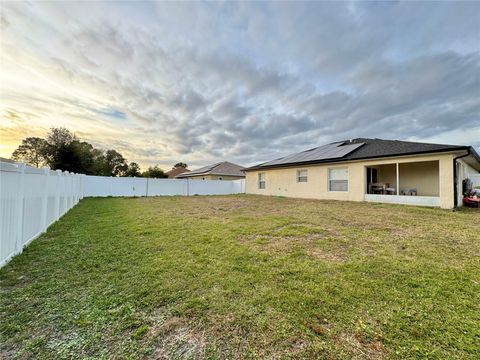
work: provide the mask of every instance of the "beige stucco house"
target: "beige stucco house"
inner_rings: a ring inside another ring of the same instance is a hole
[[[223,162],[217,163],[184,173],[177,175],[176,178],[185,178],[197,180],[233,180],[244,179],[245,175],[243,171],[245,168],[239,165],[225,161]]]
[[[358,138],[329,144],[264,163],[245,169],[246,177],[246,193],[253,194],[306,198],[393,203],[453,208],[462,204],[462,181],[471,174],[478,174],[480,170],[480,158],[472,147],[374,139]]]

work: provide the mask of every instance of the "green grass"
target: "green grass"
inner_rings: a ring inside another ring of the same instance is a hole
[[[212,358],[236,359],[253,358],[292,358],[359,359],[386,358],[479,359],[480,352],[480,212],[476,210],[452,211],[425,208],[361,203],[304,200],[240,195],[241,196],[85,199],[0,271],[0,358],[68,359],[75,358]]]

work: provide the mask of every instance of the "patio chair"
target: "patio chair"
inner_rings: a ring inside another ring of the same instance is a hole
[[[390,187],[389,186],[389,183],[373,183],[369,186],[371,186],[371,193],[374,194],[385,194],[386,192],[386,188]]]

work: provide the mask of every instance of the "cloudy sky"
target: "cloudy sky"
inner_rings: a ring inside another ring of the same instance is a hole
[[[105,149],[113,148],[142,165],[160,164],[167,169],[178,160],[195,167],[223,160],[249,165],[333,141],[359,137],[372,137],[472,145],[480,149],[480,2],[418,2],[232,3],[167,3],[109,2],[101,3],[3,2],[1,6],[1,49],[0,156],[9,157],[24,136],[45,136],[51,126],[66,126],[79,137]]]

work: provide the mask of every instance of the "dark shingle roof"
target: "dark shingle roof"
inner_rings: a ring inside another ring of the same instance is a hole
[[[422,154],[441,152],[470,149],[472,155],[478,159],[478,157],[473,148],[466,146],[435,144],[404,141],[361,138],[343,141],[333,143],[299,153],[290,155],[285,157],[268,162],[256,165],[246,170],[254,170],[264,168],[269,168],[296,165],[303,165],[319,163],[334,162],[396,156]],[[347,151],[339,152],[339,156],[335,157],[325,156],[324,148],[331,152],[331,147],[342,148],[347,147]],[[311,157],[306,160],[304,154],[311,152],[317,153],[317,157]]]
[[[186,168],[180,167],[178,167],[166,172],[165,174],[168,175],[169,178],[174,178],[179,175],[183,173],[190,172],[190,170]]]
[[[239,165],[225,161],[225,162],[216,163],[208,166],[193,170],[189,172],[178,175],[177,178],[188,177],[202,175],[212,175],[235,176],[239,176],[243,177],[246,175],[242,172],[245,168]]]
[[[460,147],[465,148],[464,146],[451,145],[435,144],[415,142],[392,140],[359,138],[348,141],[351,143],[356,143],[361,142],[366,145],[356,151],[351,153],[343,158],[350,160],[377,157],[383,157],[405,155],[433,152],[446,151],[452,151]]]

